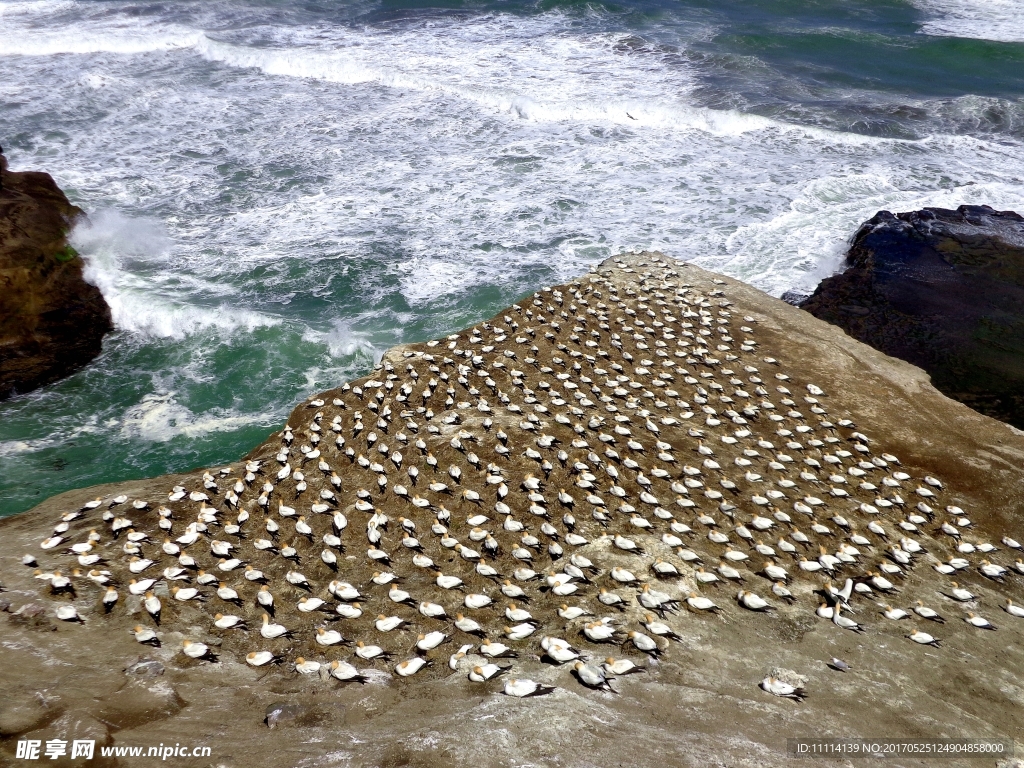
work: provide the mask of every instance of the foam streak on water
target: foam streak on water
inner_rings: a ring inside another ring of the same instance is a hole
[[[974,203],[1024,210],[1024,82],[1013,71],[1019,47],[1001,49],[1008,65],[990,72],[991,52],[982,50],[976,62],[948,58],[941,35],[1018,41],[1021,27],[1009,4],[954,8],[939,1],[858,15],[839,3],[823,17],[775,18],[772,5],[710,10],[699,3],[630,2],[620,6],[472,5],[457,14],[415,9],[399,13],[370,2],[326,3],[319,10],[252,2],[150,4],[45,0],[0,3],[0,135],[15,168],[45,168],[92,217],[72,237],[112,309],[117,330],[94,365],[64,382],[0,406],[0,453],[9,469],[0,480],[0,512],[17,511],[64,487],[226,461],[260,441],[303,395],[364,371],[387,345],[446,333],[492,312],[536,286],[561,280],[622,249],[659,249],[749,281],[773,293],[810,286],[837,267],[849,235],[877,210]],[[871,68],[888,58],[895,63],[891,82]]]
[[[1004,42],[1024,42],[1024,0],[917,0],[917,4],[929,17],[921,31],[931,35],[971,38]]]

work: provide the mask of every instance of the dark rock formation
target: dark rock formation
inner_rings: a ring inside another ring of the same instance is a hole
[[[0,197],[0,399],[29,391],[64,377],[84,366],[99,354],[103,336],[112,329],[111,313],[99,290],[84,280],[82,260],[66,240],[66,233],[82,211],[71,204],[46,172],[5,172]]]
[[[847,255],[848,270],[825,280],[800,306],[817,317],[841,327],[852,336],[888,354],[922,367],[941,392],[991,416],[1024,429],[1024,218],[1013,212],[998,212],[987,206],[962,206],[956,210],[931,208],[909,213],[880,212],[860,228]]]

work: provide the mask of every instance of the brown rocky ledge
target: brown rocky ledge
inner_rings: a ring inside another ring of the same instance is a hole
[[[47,173],[3,171],[3,187],[0,191],[0,399],[27,392],[67,376],[87,364],[100,353],[103,336],[112,329],[110,311],[98,288],[84,281],[82,260],[66,240],[67,231],[83,212],[72,204]]]
[[[67,492],[0,524],[0,597],[8,614],[0,616],[0,761],[12,761],[17,739],[86,738],[114,746],[209,745],[211,757],[167,759],[166,765],[209,766],[790,766],[786,738],[1001,738],[1024,748],[1024,620],[1002,610],[1007,598],[1024,603],[1016,543],[1024,539],[1024,434],[939,394],[922,371],[855,341],[837,328],[741,283],[651,253],[606,261],[592,274],[529,298],[456,337],[392,349],[370,376],[300,403],[285,428],[232,467]],[[608,656],[630,658],[648,671],[613,679],[614,694],[584,688],[570,669],[543,659],[542,636],[560,636],[596,664]],[[506,674],[485,684],[469,682],[465,662],[448,665],[460,646],[481,641],[453,625],[456,610],[480,622],[482,632],[518,652]],[[230,554],[263,572],[288,638],[263,639],[256,583],[220,566],[213,540],[231,544]],[[679,639],[659,638],[655,657],[639,651],[624,632],[651,633],[641,582],[683,604],[663,617]],[[826,598],[821,550],[850,560],[830,563],[835,587],[855,581],[847,616],[865,631],[851,631],[815,614]],[[537,631],[521,641],[506,637],[504,579],[523,589]],[[757,686],[773,667],[807,676],[804,702],[769,695]],[[362,684],[294,672],[298,659],[351,661],[366,678]],[[412,677],[394,675],[396,663],[416,657],[417,635],[443,631],[450,642],[418,655],[432,663]],[[585,634],[594,617],[564,618],[560,603],[583,607],[620,628],[614,644],[595,642]],[[316,643],[316,626],[389,650],[391,661],[357,659],[354,645]],[[150,577],[162,607],[158,625],[129,591],[129,579]],[[556,687],[551,695],[517,700],[499,693],[510,676]],[[556,596],[543,575],[583,563],[576,594]],[[338,618],[335,579],[359,591],[362,617]],[[45,572],[83,570],[59,593],[20,561],[27,552]],[[100,588],[83,575],[90,568],[108,571],[120,599],[104,614]],[[68,547],[86,542],[90,529],[98,534],[96,565],[79,566]],[[237,606],[197,581],[200,567],[240,593]],[[789,572],[790,603],[762,572],[771,559]],[[369,558],[368,525],[375,514],[389,564]],[[441,589],[417,555],[464,582],[464,591]],[[372,574],[392,571],[414,604],[399,603]],[[739,589],[762,595],[773,610],[757,613],[738,604]],[[504,522],[499,473],[512,518],[540,540],[534,545]],[[205,643],[218,661],[191,659],[182,652],[184,640]],[[129,629],[138,624],[157,632],[161,647],[140,646]],[[374,628],[377,614],[398,615],[410,625],[385,633]],[[238,615],[248,629],[217,630],[214,613]],[[684,602],[691,591],[713,600],[721,610],[707,613]],[[942,760],[947,766],[1010,765],[991,757]],[[423,618],[417,600],[444,605],[448,620]],[[174,586],[197,588],[206,602],[174,600]],[[478,550],[502,578],[488,578],[465,548]],[[934,767],[935,758],[900,757],[886,765]],[[253,668],[246,655],[264,650],[281,661]],[[327,612],[299,610],[303,597],[324,598]],[[490,595],[495,605],[466,610],[469,594]],[[73,606],[84,623],[57,620],[56,608]],[[950,597],[954,581],[976,596],[963,604]],[[968,611],[991,621],[996,632],[968,625]],[[131,555],[155,561],[136,575],[128,569]],[[946,620],[929,620],[913,612],[919,600]],[[110,758],[83,766],[130,766],[143,761]],[[932,634],[940,648],[912,642],[913,630]],[[181,536],[186,562],[161,547]],[[306,575],[309,591],[286,581],[289,570]],[[909,612],[899,621],[882,616],[886,603]],[[744,579],[736,584],[718,564],[725,557]],[[624,598],[619,608],[602,603],[601,588]],[[858,761],[815,759],[814,766],[867,765]],[[985,561],[1008,569],[996,579],[983,574]],[[825,665],[834,656],[853,667],[842,673]],[[679,574],[654,575],[657,563],[671,563]],[[895,592],[874,577],[884,566]],[[525,566],[541,578],[519,580]]]

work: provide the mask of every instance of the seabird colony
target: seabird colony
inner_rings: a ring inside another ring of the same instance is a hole
[[[606,690],[609,680],[642,670],[645,657],[671,653],[688,622],[723,620],[715,614],[814,613],[834,631],[880,632],[939,647],[952,621],[992,631],[997,606],[1016,624],[1024,613],[1004,592],[1024,575],[1019,542],[1008,535],[995,545],[976,532],[939,477],[915,476],[850,414],[830,412],[828,392],[759,348],[756,318],[736,315],[724,280],[688,282],[686,266],[649,255],[616,260],[561,288],[546,288],[491,320],[445,339],[395,348],[369,377],[303,403],[281,432],[240,465],[204,472],[158,499],[99,498],[62,516],[36,556],[25,557],[54,599],[57,618],[131,630],[140,643],[155,644],[174,631],[185,663],[211,662],[226,654],[255,666],[283,663],[302,673],[360,682],[373,669],[402,677],[461,673],[483,684],[533,655],[565,666],[583,686]],[[538,695],[551,689],[510,672],[503,691],[514,696]],[[904,577],[921,569],[934,589],[912,596]]]

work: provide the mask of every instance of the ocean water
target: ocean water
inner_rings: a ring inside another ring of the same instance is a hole
[[[387,346],[446,333],[491,314],[525,293],[566,278],[619,251],[652,248],[731,274],[777,295],[791,288],[807,290],[836,269],[854,228],[877,211],[973,203],[1024,211],[1024,0],[680,0],[578,1],[254,0],[127,2],[120,0],[0,1],[0,139],[15,169],[46,169],[91,218],[72,237],[113,311],[116,329],[90,367],[43,390],[0,404],[0,515],[21,511],[69,487],[231,462],[275,430],[302,397],[366,372]]]

